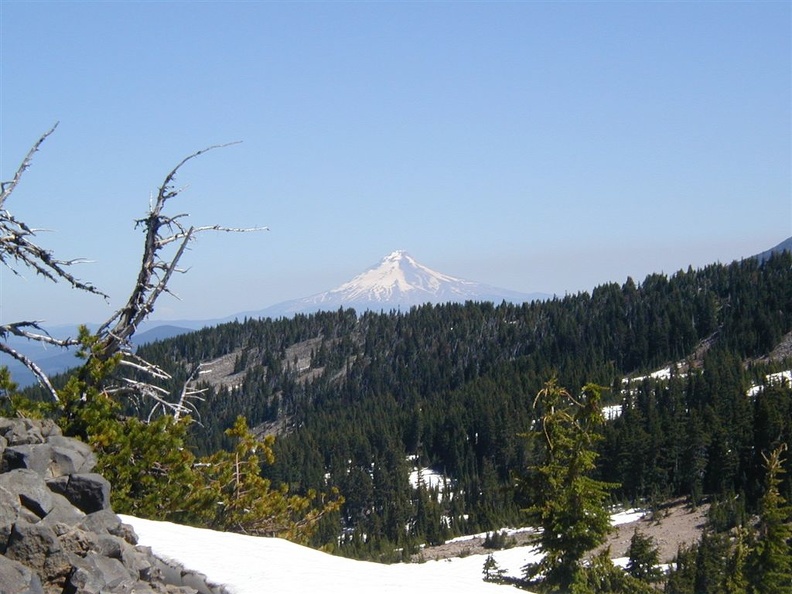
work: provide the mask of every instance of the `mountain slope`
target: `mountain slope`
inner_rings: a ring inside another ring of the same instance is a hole
[[[792,398],[786,389],[765,390],[748,399],[745,390],[768,374],[790,368],[778,362],[759,363],[792,333],[792,255],[784,254],[760,264],[754,258],[672,274],[651,274],[642,282],[609,283],[582,293],[523,305],[468,302],[358,315],[349,309],[278,319],[248,319],[142,347],[140,354],[180,378],[197,362],[205,363],[205,392],[196,406],[201,425],[195,445],[206,453],[225,445],[223,432],[241,414],[261,434],[277,433],[274,464],[264,469],[267,479],[305,491],[337,488],[347,499],[341,515],[323,535],[345,555],[393,561],[412,552],[417,543],[436,542],[461,534],[489,530],[520,521],[523,505],[510,491],[515,470],[530,466],[535,442],[520,437],[537,420],[532,398],[550,377],[573,389],[589,382],[611,387],[608,404],[620,403],[623,414],[606,427],[599,467],[600,479],[621,485],[616,496],[631,501],[660,494],[665,498],[741,491],[751,506],[761,497],[762,453],[779,440],[791,443]],[[441,493],[415,493],[408,479],[413,467],[428,467],[449,480]],[[641,381],[640,397],[623,398],[621,378],[641,376],[679,361],[692,362],[689,369]],[[177,378],[169,388],[176,395],[182,387]],[[396,293],[401,276],[389,286]]]
[[[770,258],[772,255],[788,251],[792,252],[792,237],[790,237],[780,243],[772,248],[759,254],[753,257],[758,259],[760,263]]]
[[[429,303],[433,304],[472,301],[499,303],[503,301],[519,303],[545,299],[550,295],[538,293],[529,294],[503,289],[437,272],[419,263],[405,251],[399,250],[387,255],[378,263],[337,288],[304,298],[279,303],[251,315],[257,317],[268,317],[289,316],[299,313],[313,313],[320,310],[331,311],[340,308],[353,308],[359,311],[373,310],[378,311],[405,308]]]

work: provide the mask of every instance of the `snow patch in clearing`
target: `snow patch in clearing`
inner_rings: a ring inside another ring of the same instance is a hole
[[[646,514],[646,510],[636,509],[634,508],[611,515],[611,523],[613,526],[635,522],[641,519]]]
[[[612,405],[603,407],[602,412],[604,418],[608,421],[614,420],[622,415],[622,404]]]
[[[666,367],[650,373],[648,376],[641,376],[629,378],[623,378],[622,383],[625,384],[641,382],[647,379],[656,379],[665,380],[670,379],[672,371],[671,367]]]
[[[482,539],[486,538],[489,534],[496,533],[504,533],[508,536],[512,536],[519,533],[536,532],[535,528],[527,527],[521,528],[502,528],[502,529],[457,537],[447,540],[446,543],[466,542],[477,538]]]
[[[765,379],[765,384],[763,385],[755,385],[750,388],[746,394],[750,397],[754,397],[764,390],[765,385],[788,385],[792,384],[792,370],[788,370],[767,375]]]
[[[428,467],[418,469],[413,469],[409,476],[409,481],[412,488],[417,489],[420,485],[424,485],[428,489],[438,488],[442,493],[447,479],[440,473]]]

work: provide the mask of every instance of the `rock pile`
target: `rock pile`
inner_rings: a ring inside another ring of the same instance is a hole
[[[223,588],[207,584],[203,576],[166,563],[156,558],[147,547],[136,546],[137,538],[132,528],[122,522],[109,505],[110,485],[101,475],[92,472],[96,459],[90,447],[79,441],[64,437],[52,421],[0,418],[0,593],[5,594],[84,594],[115,593],[155,594],[224,594]]]

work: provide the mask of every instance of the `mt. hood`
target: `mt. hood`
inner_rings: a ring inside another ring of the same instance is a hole
[[[401,308],[408,309],[413,306],[429,303],[435,304],[451,302],[480,301],[490,301],[497,304],[503,301],[518,303],[550,297],[545,294],[527,294],[494,287],[468,280],[458,278],[435,271],[419,263],[405,251],[401,250],[389,254],[377,264],[338,287],[319,294],[274,305],[252,315],[264,317],[290,316],[299,313],[312,313],[320,310],[331,311],[340,308],[353,308],[360,312],[367,310],[384,311]]]

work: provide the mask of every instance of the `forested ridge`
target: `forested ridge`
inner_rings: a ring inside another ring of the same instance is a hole
[[[298,492],[337,487],[346,500],[340,512],[324,519],[315,544],[331,543],[342,554],[393,559],[395,549],[408,555],[418,543],[439,542],[452,535],[520,523],[525,505],[513,488],[513,478],[536,459],[535,444],[524,436],[536,420],[531,402],[550,377],[570,388],[591,382],[605,387],[604,402],[622,405],[622,415],[606,424],[599,450],[597,478],[620,485],[613,493],[615,500],[650,505],[670,497],[739,501],[739,510],[728,511],[728,517],[754,512],[761,495],[764,476],[761,457],[782,442],[792,443],[792,391],[788,385],[770,385],[749,398],[748,389],[774,371],[792,368],[780,346],[792,329],[792,256],[787,252],[760,263],[754,259],[666,275],[653,273],[642,282],[608,283],[588,292],[523,305],[475,303],[415,307],[409,311],[359,314],[349,309],[278,320],[246,319],[142,347],[140,355],[174,372],[174,386],[185,380],[197,362],[205,362],[204,396],[191,437],[197,448],[208,453],[225,444],[223,433],[240,414],[259,430],[277,433],[274,465],[264,467],[265,476]],[[413,467],[431,467],[448,477],[444,489],[411,488],[407,477]],[[673,368],[668,379],[651,379],[647,373],[666,366]],[[792,486],[787,472],[779,490],[791,500]]]

